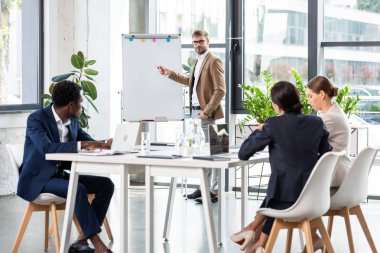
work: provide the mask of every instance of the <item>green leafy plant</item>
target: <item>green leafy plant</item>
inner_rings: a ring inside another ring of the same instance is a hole
[[[299,92],[301,103],[303,105],[302,112],[304,114],[310,114],[312,111],[312,109],[308,101],[308,98],[306,90],[307,89],[307,85],[303,82],[301,77],[295,69],[292,69],[292,73],[294,78],[295,78],[295,84]]]
[[[247,110],[248,114],[241,122],[240,125],[244,125],[255,118],[258,123],[263,123],[266,118],[277,115],[272,105],[270,95],[270,91],[273,85],[272,76],[269,70],[264,70],[266,71],[261,72],[261,79],[265,82],[265,86],[266,92],[262,92],[259,88],[253,85],[241,84],[239,86],[242,90],[245,98],[242,103],[242,107]]]
[[[49,94],[43,94],[42,97],[44,100],[44,107],[48,106],[52,101],[52,92],[55,84],[60,81],[70,78],[72,78],[72,81],[76,83],[81,86],[83,92],[83,96],[88,102],[95,111],[98,112],[97,108],[94,103],[97,98],[97,91],[96,87],[94,83],[96,81],[92,78],[97,75],[98,75],[98,71],[89,67],[90,66],[96,63],[96,61],[87,59],[81,51],[78,51],[78,53],[71,56],[71,64],[75,69],[68,73],[56,76],[52,78],[52,82],[49,88]],[[79,122],[82,128],[89,128],[88,119],[91,118],[88,113],[88,110],[84,107],[82,107],[82,112],[79,118]]]
[[[359,96],[353,97],[348,96],[350,89],[351,84],[349,84],[343,88],[339,90],[338,94],[335,100],[336,102],[342,109],[346,114],[348,117],[352,114],[358,114],[358,109],[357,104],[360,100]]]
[[[264,81],[265,85],[265,92],[264,92],[254,85],[241,84],[238,86],[242,89],[244,96],[244,100],[242,103],[242,107],[246,110],[248,114],[239,124],[241,133],[244,125],[254,119],[259,123],[262,123],[269,117],[275,116],[276,114],[272,106],[270,95],[270,91],[273,85],[273,77],[269,70],[264,70],[261,74],[260,78]],[[349,117],[352,113],[356,114],[358,110],[357,105],[358,101],[360,100],[358,96],[354,97],[347,96],[350,90],[350,83],[344,88],[339,90],[338,96],[336,98],[337,103]],[[312,109],[308,102],[307,91],[307,86],[304,82],[301,77],[295,69],[292,69],[292,73],[295,80],[295,84],[300,94],[300,99],[303,106],[302,113],[305,114],[311,114]]]

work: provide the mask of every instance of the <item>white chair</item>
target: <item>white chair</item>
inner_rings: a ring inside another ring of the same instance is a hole
[[[346,228],[350,251],[352,253],[355,251],[353,241],[350,222],[349,215],[356,215],[371,248],[372,252],[377,252],[375,245],[362,212],[360,205],[362,201],[366,199],[368,194],[368,175],[378,150],[368,147],[361,151],[357,157],[336,193],[331,198],[330,210],[324,215],[329,216],[328,225],[328,232],[331,237],[333,219],[336,215],[344,217]]]
[[[57,210],[65,210],[65,205],[66,199],[57,196],[53,194],[47,193],[41,193],[33,202],[29,202],[28,206],[25,213],[23,220],[12,249],[12,253],[16,253],[18,251],[20,244],[29,222],[33,212],[41,211],[45,211],[45,239],[44,237],[45,248],[44,246],[45,252],[48,248],[49,222],[49,210],[52,214],[53,226],[53,230],[55,238],[55,244],[56,252],[58,253],[60,248],[59,234],[58,229],[58,225]],[[23,151],[24,145],[22,144],[6,144],[6,148],[10,157],[10,162],[15,173],[19,178],[19,168],[22,163],[24,150]]]
[[[286,248],[286,252],[290,252],[291,248],[292,234],[294,228],[302,229],[305,234],[307,252],[311,253],[314,252],[311,234],[311,228],[317,228],[320,232],[329,253],[333,253],[334,251],[331,244],[330,239],[324,226],[321,217],[330,208],[330,185],[335,166],[340,156],[344,155],[344,152],[328,152],[322,156],[314,167],[299,197],[294,205],[284,210],[277,210],[269,208],[263,208],[258,210],[258,213],[275,218],[275,220],[265,248],[265,253],[271,253],[280,229],[288,229]]]
[[[18,250],[23,236],[25,232],[30,219],[33,212],[41,211],[45,211],[45,252],[48,248],[48,238],[51,233],[54,233],[55,240],[55,244],[56,252],[58,253],[60,248],[60,244],[58,226],[58,220],[60,213],[56,211],[65,210],[66,199],[60,197],[53,194],[47,193],[41,193],[33,202],[29,202],[28,206],[23,219],[22,224],[18,233],[12,249],[12,253],[16,253]],[[11,165],[17,177],[19,177],[19,168],[22,164],[24,149],[24,144],[5,144],[6,148],[8,152],[10,159]],[[113,241],[113,237],[112,233],[107,217],[105,217],[104,222],[105,229],[107,234],[110,241]],[[74,215],[73,220],[79,233],[81,232],[81,228],[78,221]],[[52,225],[49,230],[49,210],[52,214]],[[88,197],[90,204],[95,197],[95,194],[88,194]]]

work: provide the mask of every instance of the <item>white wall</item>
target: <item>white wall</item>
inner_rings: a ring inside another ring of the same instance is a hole
[[[96,139],[101,139],[109,137],[110,129],[110,108],[109,101],[111,100],[110,95],[110,5],[109,1],[96,0],[86,1],[78,1],[72,0],[66,1],[53,0],[45,2],[45,83],[48,83],[53,76],[69,72],[73,69],[70,62],[70,56],[80,50],[89,58],[97,61],[93,68],[99,71],[99,75],[95,77],[98,97],[95,103],[99,111],[98,115],[91,107],[89,113],[91,117],[89,121],[89,133]],[[49,87],[46,84],[45,90]]]
[[[98,93],[98,97],[95,103],[98,109],[98,114],[90,109],[91,118],[89,122],[90,127],[89,132],[95,139],[101,139],[109,137],[114,131],[116,124],[120,122],[120,97],[118,93],[122,86],[121,61],[121,33],[128,33],[129,20],[128,15],[129,1],[117,0],[108,1],[100,0],[84,0],[80,1],[70,0],[44,0],[44,76],[45,92],[47,92],[52,77],[61,74],[69,72],[73,69],[70,62],[71,55],[80,50],[88,57],[97,61],[93,68],[99,71],[99,75],[95,78]],[[0,196],[15,192],[17,180],[9,164],[9,159],[4,147],[4,143],[20,143],[24,142],[26,120],[30,112],[18,113],[0,114]]]

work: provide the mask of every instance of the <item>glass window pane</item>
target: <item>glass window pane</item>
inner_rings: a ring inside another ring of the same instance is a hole
[[[332,47],[324,49],[325,63],[324,74],[332,80],[336,86],[341,87],[351,84],[351,88],[350,95],[354,96],[358,95],[361,99],[358,105],[360,113],[359,116],[369,123],[380,124],[380,52],[379,47],[368,47],[366,52],[358,51],[356,47]]]
[[[39,0],[23,1],[19,1],[2,1],[1,6],[0,13],[2,25],[0,33],[1,34],[0,45],[0,105],[39,104],[39,86],[38,79],[40,66],[39,65]]]
[[[325,8],[324,12],[325,16],[324,23],[324,41],[380,41],[380,5],[375,3],[376,1],[370,1],[360,0],[356,1],[338,0],[332,0],[328,1],[325,1]],[[369,3],[373,2],[373,4]]]
[[[274,81],[285,80],[290,81],[294,81],[291,71],[292,68],[296,69],[303,78],[307,79],[307,1],[283,1],[269,0],[267,1],[245,1],[245,52],[244,59],[245,63],[244,79],[245,83],[250,83],[261,84],[262,82],[259,77],[261,71],[268,69],[272,72]]]
[[[191,44],[191,35],[194,29],[199,28],[205,29],[210,34],[210,43],[225,43],[226,11],[226,1],[214,0],[157,0],[157,6],[158,12],[157,17],[158,21],[157,28],[158,33],[178,33],[182,35],[182,44]]]

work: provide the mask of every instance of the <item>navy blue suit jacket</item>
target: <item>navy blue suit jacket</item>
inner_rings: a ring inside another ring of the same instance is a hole
[[[61,144],[60,141],[57,124],[54,117],[51,106],[33,112],[29,117],[28,116],[24,150],[23,162],[20,168],[20,176],[17,188],[17,195],[28,201],[32,201],[37,198],[45,184],[55,175],[58,166],[62,166],[63,163],[58,161],[49,161],[44,158],[47,153],[77,153],[77,141],[92,141],[93,139],[81,128],[77,119],[72,117],[69,127],[69,141]],[[65,168],[69,168],[70,164],[66,164]]]
[[[272,198],[278,201],[295,202],[299,196],[314,166],[321,155],[331,150],[328,140],[328,132],[321,118],[316,116],[291,113],[286,113],[280,116],[268,118],[264,124],[263,129],[254,131],[244,142],[241,147],[239,153],[240,160],[247,160],[258,151],[262,150],[269,145],[269,159],[271,167],[271,174],[267,191],[266,206]]]

